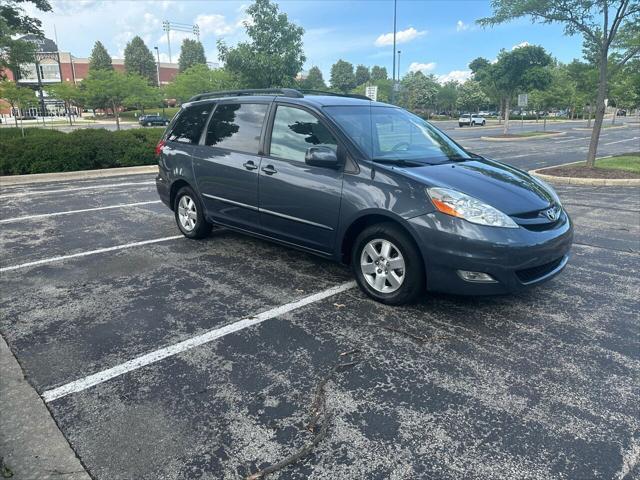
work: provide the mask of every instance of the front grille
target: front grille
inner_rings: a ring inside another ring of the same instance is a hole
[[[556,269],[563,262],[564,256],[545,264],[538,266],[520,270],[516,271],[516,274],[520,281],[524,283],[530,283],[535,281],[543,277]]]
[[[561,207],[554,205],[553,206],[540,210],[521,213],[512,215],[512,217],[519,226],[532,231],[543,231],[552,229],[563,219],[564,215]],[[556,219],[551,219],[545,214],[549,210],[553,210],[556,215]]]

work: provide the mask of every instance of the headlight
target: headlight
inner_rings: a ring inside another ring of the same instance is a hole
[[[445,188],[428,188],[427,191],[436,209],[442,213],[467,220],[472,223],[488,226],[510,228],[518,228],[518,225],[508,216],[495,208],[461,192]]]
[[[537,183],[542,186],[544,190],[548,192],[552,197],[556,205],[560,207],[562,206],[561,202],[559,197],[553,188],[546,182],[534,176],[532,176]]]

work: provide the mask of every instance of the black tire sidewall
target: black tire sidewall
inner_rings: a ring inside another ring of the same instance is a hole
[[[357,282],[362,290],[374,300],[391,305],[399,305],[412,302],[419,295],[424,292],[425,281],[424,276],[424,264],[419,251],[412,238],[403,230],[392,223],[382,223],[368,227],[361,232],[356,239],[352,250],[351,267]],[[378,238],[389,240],[399,249],[405,261],[405,279],[401,287],[393,293],[386,294],[375,291],[366,281],[360,267],[360,259],[362,250],[369,241]]]
[[[181,232],[185,237],[195,239],[206,237],[211,232],[211,225],[204,216],[204,211],[202,203],[191,187],[185,186],[179,190],[175,197],[173,206],[176,223]],[[186,195],[188,196],[196,203],[196,210],[197,218],[196,225],[193,230],[187,231],[183,228],[180,222],[178,212],[178,206],[181,198]]]

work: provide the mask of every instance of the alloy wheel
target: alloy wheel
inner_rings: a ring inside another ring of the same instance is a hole
[[[376,291],[382,293],[393,293],[401,287],[405,278],[405,261],[399,249],[391,241],[384,239],[375,239],[368,242],[362,250],[360,261],[360,265],[362,273],[368,285]]]
[[[197,212],[196,205],[193,199],[188,195],[183,195],[180,199],[178,206],[178,216],[180,223],[182,227],[185,231],[190,232],[195,228],[197,221]]]

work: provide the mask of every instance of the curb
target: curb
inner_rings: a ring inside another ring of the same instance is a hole
[[[520,141],[533,140],[543,138],[547,138],[554,137],[563,136],[567,134],[566,130],[565,132],[560,132],[538,135],[531,136],[525,137],[505,138],[497,137],[491,137],[481,136],[480,139],[485,141],[498,142]]]
[[[593,178],[571,177],[564,177],[552,175],[548,175],[541,172],[550,168],[555,168],[561,166],[572,165],[580,163],[584,163],[584,161],[577,161],[551,167],[546,167],[538,169],[529,170],[528,173],[541,179],[547,181],[557,184],[570,185],[606,186],[640,186],[640,179],[611,179]],[[608,157],[599,157],[603,159]]]
[[[2,337],[0,335],[0,371],[2,371],[2,382],[0,382],[0,432],[0,450],[13,479],[41,479],[64,478],[70,480],[91,480],[89,476],[76,454],[60,430],[44,402],[33,387],[28,382],[17,360]]]
[[[628,128],[628,126],[625,122],[625,124],[621,125],[604,128],[601,129],[601,133],[606,131],[620,129],[624,128]],[[574,130],[581,131],[592,131],[594,127],[573,127],[572,129]]]
[[[148,166],[125,167],[91,170],[37,174],[0,176],[0,186],[10,186],[35,183],[39,183],[71,180],[78,180],[111,177],[126,175],[149,174],[158,173],[158,165],[150,165]]]

